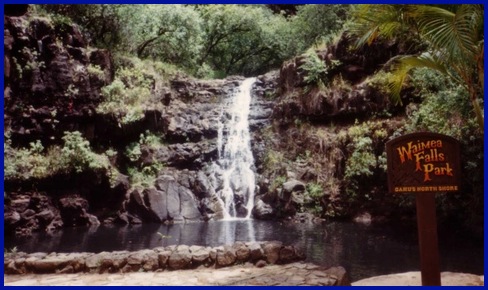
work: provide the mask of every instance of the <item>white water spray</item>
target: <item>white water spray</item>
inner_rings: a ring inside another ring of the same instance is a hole
[[[224,219],[231,219],[241,217],[250,218],[252,209],[254,205],[255,175],[252,169],[254,165],[254,160],[251,149],[249,126],[248,118],[250,110],[251,96],[251,88],[255,81],[255,78],[250,78],[243,81],[243,82],[235,93],[227,99],[218,124],[218,139],[217,141],[219,158],[214,167],[220,177],[221,185],[216,193],[223,210],[223,215]]]

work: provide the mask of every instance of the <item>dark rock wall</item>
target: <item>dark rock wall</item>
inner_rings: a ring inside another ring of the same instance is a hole
[[[147,131],[163,137],[164,144],[157,148],[141,145],[140,165],[164,164],[154,183],[147,186],[132,187],[127,176],[123,174],[116,176],[115,184],[110,184],[109,175],[90,171],[72,175],[58,175],[42,180],[6,181],[5,224],[6,232],[27,235],[34,230],[53,230],[62,226],[77,226],[104,223],[136,224],[143,222],[156,222],[195,221],[217,219],[222,216],[222,209],[215,195],[210,164],[217,159],[217,126],[223,101],[243,81],[243,77],[232,77],[222,80],[197,80],[178,75],[152,91],[152,105],[145,109],[143,119],[121,126],[114,116],[97,113],[96,108],[103,100],[101,88],[114,80],[115,68],[110,51],[89,47],[77,26],[60,23],[54,24],[45,18],[21,16],[5,16],[4,45],[4,72],[5,129],[10,132],[13,147],[25,146],[30,142],[40,139],[45,147],[60,143],[63,131],[80,131],[95,151],[104,152],[110,145],[118,151],[113,165],[125,173],[127,160],[124,149]],[[300,67],[304,60],[302,55],[283,64],[282,68],[257,77],[251,106],[250,125],[257,180],[255,207],[252,214],[257,218],[268,219],[296,216],[300,221],[313,221],[314,217],[302,212],[303,205],[308,203],[306,193],[308,183],[342,179],[348,154],[347,143],[332,141],[339,135],[337,130],[322,130],[324,125],[331,121],[348,129],[357,118],[366,118],[391,108],[386,96],[366,83],[365,79],[379,69],[391,56],[403,52],[393,43],[375,43],[373,47],[352,53],[349,49],[351,41],[345,34],[336,45],[316,53],[327,64],[337,60],[341,63],[330,72],[331,78],[340,77],[348,85],[330,85],[330,90],[305,90],[304,72]],[[341,212],[348,200],[338,190],[334,191],[327,190],[319,204],[323,207]],[[270,167],[269,152],[280,154],[286,158]],[[311,151],[315,163],[300,161],[297,156]],[[385,122],[384,127],[390,133],[399,123]],[[278,177],[285,178],[284,183],[277,187],[275,183]],[[308,132],[301,129],[301,123],[308,123]],[[326,132],[320,139],[316,133],[319,129]]]
[[[85,131],[95,123],[95,108],[101,101],[101,88],[112,81],[114,73],[110,51],[88,48],[80,31],[76,25],[60,24],[55,24],[42,17],[22,17],[4,17],[5,28],[4,33],[4,94],[5,126],[10,129],[13,144],[24,145],[39,139],[45,144],[60,142],[61,134],[66,130],[71,131],[76,130]],[[90,72],[90,67],[97,67],[104,73],[94,74]]]

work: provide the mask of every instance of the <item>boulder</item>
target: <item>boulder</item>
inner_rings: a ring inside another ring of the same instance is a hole
[[[275,264],[279,261],[280,257],[280,252],[283,245],[282,242],[276,241],[270,241],[272,242],[267,242],[262,245],[262,246],[267,262],[271,264]]]
[[[93,216],[87,213],[88,206],[88,202],[86,199],[79,197],[67,197],[59,199],[59,208],[62,221],[64,225],[69,226],[84,226],[94,224],[99,224],[98,219],[94,219]]]
[[[332,277],[330,278],[335,278],[336,280],[336,284],[335,282],[334,286],[351,286],[351,283],[346,270],[342,267],[338,266],[340,267],[332,267],[324,271],[326,273]]]
[[[204,264],[209,265],[211,261],[210,258],[210,249],[205,247],[199,246],[191,246],[190,249],[192,256],[192,265],[196,266]]]
[[[283,184],[283,190],[288,193],[296,192],[299,191],[303,191],[306,189],[305,184],[297,180],[290,180],[284,183]]]
[[[225,245],[222,249],[217,251],[216,263],[216,267],[224,267],[233,265],[236,261],[237,257],[235,249],[231,246]]]
[[[263,259],[265,254],[263,249],[259,243],[255,242],[248,242],[246,244],[249,249],[250,253],[250,260],[253,262],[255,262],[261,259]]]
[[[245,243],[241,242],[235,242],[233,246],[235,250],[236,256],[237,261],[243,263],[241,262],[245,262],[249,260],[251,253],[250,249],[247,247]]]
[[[254,218],[266,220],[266,219],[270,219],[274,217],[274,209],[268,204],[264,202],[260,199],[258,199],[253,209],[252,210],[252,214]]]
[[[188,246],[185,246],[181,245],[176,248],[176,250],[172,252],[168,260],[168,264],[169,268],[174,270],[185,269],[189,268],[191,265],[192,257]]]

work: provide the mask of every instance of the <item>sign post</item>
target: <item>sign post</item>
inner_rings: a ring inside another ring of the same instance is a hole
[[[436,133],[420,132],[405,135],[394,139],[386,143],[388,182],[389,193],[415,193],[416,199],[421,274],[423,286],[441,286],[440,273],[436,216],[435,197],[436,192],[454,192],[459,190],[460,182],[460,146],[458,141],[451,137]]]

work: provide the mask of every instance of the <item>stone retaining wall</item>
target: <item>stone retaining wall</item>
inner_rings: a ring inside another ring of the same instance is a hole
[[[237,242],[232,245],[219,246],[214,248],[199,246],[175,245],[131,252],[127,251],[92,253],[33,253],[29,254],[21,252],[4,254],[4,274],[49,273],[76,273],[80,272],[99,273],[106,273],[173,270],[186,269],[193,269],[201,266],[209,268],[220,268],[248,262],[260,267],[270,264],[285,264],[305,259],[303,252],[294,246],[288,246],[276,241],[270,242]]]

